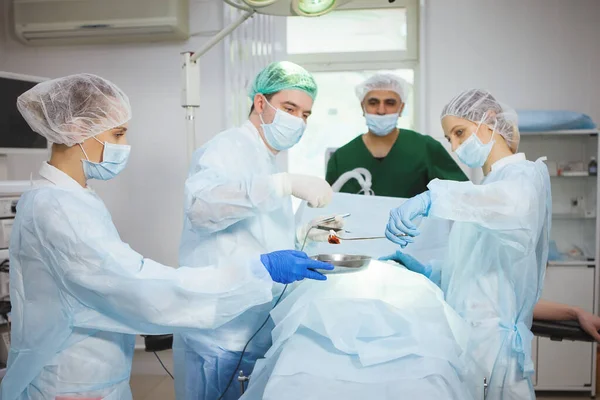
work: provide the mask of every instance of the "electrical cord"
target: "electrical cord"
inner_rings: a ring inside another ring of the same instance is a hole
[[[267,323],[270,317],[269,314],[261,326],[260,326],[246,343],[243,349],[237,364],[233,371],[233,372],[224,391],[223,391],[218,400],[222,400],[225,395],[230,387],[237,372],[243,360],[243,357],[248,346],[253,339],[262,329]],[[284,288],[277,301],[271,310],[275,308],[279,303],[283,296],[288,286],[287,283]]]
[[[237,364],[232,373],[226,387],[217,400],[222,400],[230,387],[234,379],[243,360],[243,357],[248,346],[253,339],[262,329],[267,323],[270,317],[270,311],[266,319],[262,324],[255,332],[246,343],[242,351],[239,359]],[[312,229],[316,228],[315,226],[311,226],[308,230],[304,238],[300,251],[303,251],[307,242],[308,236]],[[286,284],[283,290],[278,299],[271,309],[272,310],[278,305],[287,289],[288,284]]]
[[[163,363],[159,356],[158,356],[157,352],[153,352],[163,369],[164,369],[171,378],[173,381],[174,379],[174,377],[173,376]]]

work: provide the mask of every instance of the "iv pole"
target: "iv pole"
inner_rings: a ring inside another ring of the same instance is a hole
[[[198,61],[201,56],[205,54],[233,31],[256,13],[254,9],[244,7],[234,3],[230,0],[223,0],[232,7],[245,11],[238,19],[223,29],[213,37],[197,52],[186,52],[182,53],[183,62],[182,69],[182,81],[181,104],[186,112],[185,118],[186,120],[187,145],[188,149],[187,153],[188,163],[191,163],[192,155],[196,148],[195,121],[195,110],[200,107],[200,66]]]

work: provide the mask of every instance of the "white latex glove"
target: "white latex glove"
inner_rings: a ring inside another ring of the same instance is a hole
[[[273,176],[277,189],[281,195],[291,195],[300,199],[307,201],[309,207],[320,208],[327,206],[331,200],[333,195],[333,191],[330,185],[323,179],[313,176],[285,173],[281,173]]]
[[[305,237],[307,241],[316,242],[327,242],[329,235],[329,230],[332,229],[342,229],[344,226],[344,222],[343,217],[337,216],[335,220],[331,222],[325,223],[320,223],[320,221],[328,217],[319,217],[314,219],[309,223],[297,229],[296,236],[297,234],[297,241],[301,247],[304,243]],[[311,229],[311,227],[319,225],[329,228],[329,229],[325,230],[315,228]]]

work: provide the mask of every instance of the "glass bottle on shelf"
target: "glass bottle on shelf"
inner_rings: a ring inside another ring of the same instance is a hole
[[[591,159],[588,165],[588,172],[590,176],[596,176],[597,174],[597,162],[595,158],[596,157],[591,157]]]

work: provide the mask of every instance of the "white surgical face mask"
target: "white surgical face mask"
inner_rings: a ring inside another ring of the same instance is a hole
[[[384,115],[371,114],[365,113],[366,122],[370,132],[378,136],[386,136],[394,130],[397,126],[397,122],[399,117],[399,113],[388,114]]]
[[[86,179],[109,180],[115,177],[126,167],[130,154],[131,146],[115,144],[107,142],[102,142],[95,137],[92,138],[104,146],[102,163],[91,162],[81,144],[79,145],[86,158],[85,160],[82,160],[83,164],[84,175]]]
[[[258,114],[262,122],[261,126],[263,130],[265,140],[269,146],[278,151],[286,150],[292,147],[299,142],[306,128],[306,124],[303,119],[292,115],[286,112],[272,106],[265,98],[266,103],[275,110],[275,116],[272,123],[266,124],[263,119],[262,114]]]
[[[461,162],[472,168],[482,167],[488,158],[493,146],[495,143],[494,136],[495,130],[495,126],[492,132],[492,136],[489,142],[484,145],[478,137],[477,133],[482,123],[483,119],[479,123],[477,129],[472,133],[470,137],[465,140],[455,151]]]

